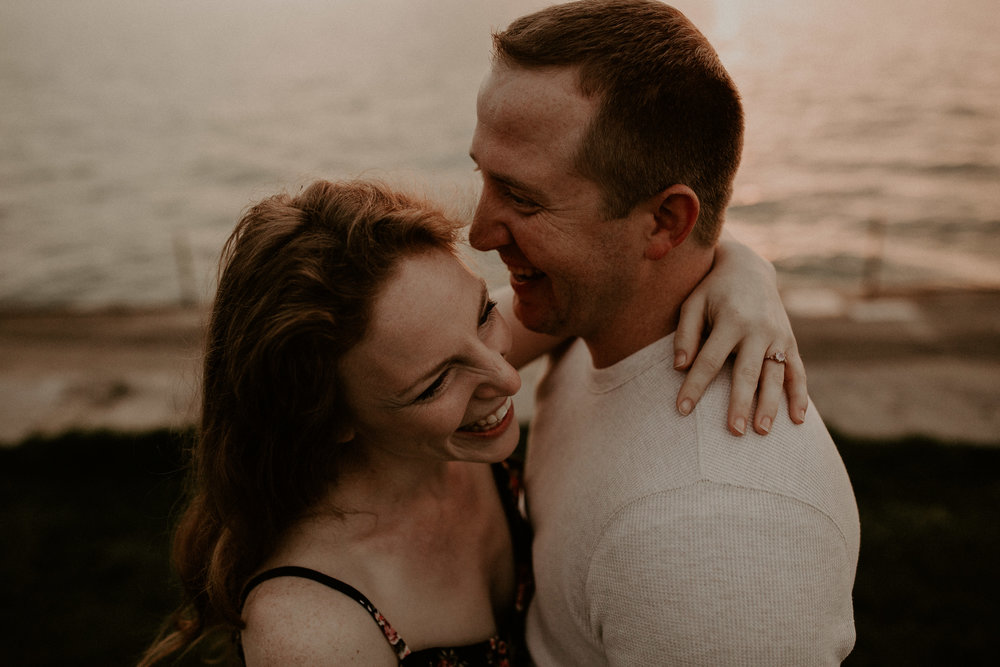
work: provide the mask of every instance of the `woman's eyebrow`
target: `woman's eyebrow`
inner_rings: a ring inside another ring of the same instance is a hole
[[[459,354],[454,354],[440,362],[426,372],[421,374],[417,379],[404,389],[396,394],[396,398],[403,401],[424,384],[430,381],[450,366],[461,362],[465,358]],[[481,290],[479,309],[477,312],[477,322],[485,309],[490,297],[487,283],[481,276],[479,279]]]
[[[479,308],[479,314],[481,315],[485,309],[490,298],[489,288],[485,279],[479,276],[479,280],[481,288],[481,292]]]

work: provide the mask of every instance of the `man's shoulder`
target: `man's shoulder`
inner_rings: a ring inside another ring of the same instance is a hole
[[[704,480],[723,487],[737,487],[756,493],[780,497],[813,509],[833,521],[846,533],[854,532],[857,521],[857,507],[849,477],[836,445],[815,406],[810,400],[804,424],[795,424],[788,415],[786,402],[782,401],[770,432],[763,436],[750,429],[744,436],[735,436],[725,427],[728,404],[731,367],[727,369],[712,384],[693,414],[698,421],[698,453],[700,470]]]

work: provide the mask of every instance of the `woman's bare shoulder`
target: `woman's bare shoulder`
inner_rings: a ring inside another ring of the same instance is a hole
[[[247,664],[251,667],[262,665],[336,664],[381,665],[391,666],[398,664],[395,654],[375,620],[358,602],[342,593],[310,580],[293,577],[281,577],[262,582],[250,594],[244,607],[243,616],[246,626],[242,633],[242,643]]]

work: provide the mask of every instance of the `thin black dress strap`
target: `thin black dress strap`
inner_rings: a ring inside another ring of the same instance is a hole
[[[253,577],[244,588],[241,596],[240,609],[244,604],[251,591],[260,584],[268,580],[281,577],[295,577],[308,579],[338,591],[359,603],[369,614],[378,625],[400,661],[411,653],[407,645],[365,595],[347,583],[315,570],[298,566],[282,566],[267,570]]]

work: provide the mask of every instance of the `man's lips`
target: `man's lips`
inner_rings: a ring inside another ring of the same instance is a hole
[[[511,276],[512,280],[518,283],[525,283],[541,279],[545,277],[545,273],[536,269],[528,267],[512,266],[508,265],[508,270]]]
[[[510,273],[513,282],[524,283],[543,278],[546,274],[532,265],[532,263],[527,260],[516,246],[508,246],[498,251],[501,259]]]

